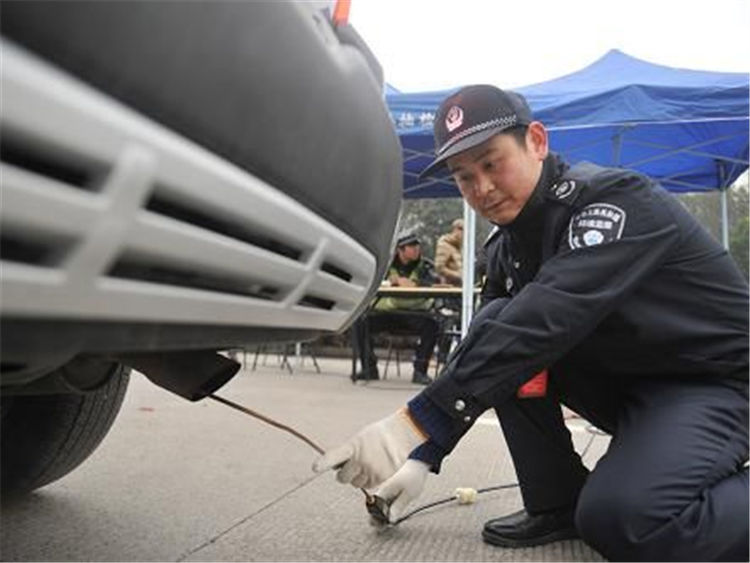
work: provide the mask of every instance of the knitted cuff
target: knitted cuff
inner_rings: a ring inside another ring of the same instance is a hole
[[[431,400],[422,393],[420,393],[408,402],[408,406],[409,414],[416,423],[428,436],[430,441],[434,443],[435,445],[444,449],[449,444],[451,437],[455,432],[455,423],[451,417],[445,413]]]

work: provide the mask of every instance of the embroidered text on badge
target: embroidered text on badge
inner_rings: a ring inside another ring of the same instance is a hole
[[[575,249],[605,244],[620,239],[625,226],[626,214],[620,207],[606,203],[595,203],[586,206],[572,218],[569,227],[569,235],[568,239],[570,248]]]

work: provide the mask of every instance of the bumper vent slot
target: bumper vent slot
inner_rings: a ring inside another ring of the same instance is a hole
[[[152,196],[145,208],[152,212],[169,217],[176,220],[194,225],[252,245],[286,257],[298,261],[302,254],[301,250],[292,247],[280,241],[250,231],[250,230],[209,215],[202,211],[164,199],[158,196]]]
[[[1,232],[0,237],[0,255],[3,261],[7,261],[36,266],[50,267],[59,265],[71,247],[73,241],[58,237],[54,240],[50,239],[22,237],[12,233]]]
[[[352,274],[328,262],[326,262],[321,265],[321,270],[326,272],[334,276],[347,282],[351,281],[353,277]]]
[[[104,169],[96,170],[92,167],[88,168],[83,164],[79,163],[69,155],[65,155],[58,149],[45,148],[41,145],[20,142],[9,133],[5,132],[0,147],[0,160],[5,163],[35,174],[87,191],[97,191]]]
[[[261,283],[250,283],[246,281],[233,280],[226,277],[172,266],[167,266],[132,257],[125,257],[116,262],[108,273],[108,277],[127,279],[197,289],[213,291],[272,301],[279,299],[281,291],[277,288],[268,286]]]
[[[298,303],[298,305],[306,307],[314,308],[324,310],[330,310],[334,307],[335,303],[334,301],[330,300],[309,295],[305,295]]]

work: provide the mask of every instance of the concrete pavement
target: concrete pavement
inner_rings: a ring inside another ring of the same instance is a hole
[[[518,488],[482,494],[473,505],[449,504],[420,513],[398,526],[381,532],[369,525],[360,491],[337,483],[331,473],[316,475],[309,469],[317,453],[289,435],[209,400],[192,404],[152,385],[142,375],[134,373],[123,408],[111,432],[96,452],[73,473],[19,501],[2,503],[0,549],[2,561],[559,561],[602,561],[599,555],[579,541],[564,541],[541,547],[517,550],[497,549],[481,542],[480,531],[485,520],[520,508]],[[408,382],[409,369],[404,364],[404,378],[353,385],[348,378],[348,360],[319,359],[323,373],[315,374],[309,362],[290,375],[271,360],[257,371],[245,370],[218,393],[298,429],[326,448],[337,444],[364,425],[391,413],[421,388]],[[451,495],[457,486],[478,488],[515,482],[514,470],[493,413],[483,416],[444,464],[441,475],[430,477],[418,505]],[[586,446],[591,436],[582,420],[570,420],[569,425],[579,452]],[[603,453],[608,438],[597,436],[584,458],[589,466]]]

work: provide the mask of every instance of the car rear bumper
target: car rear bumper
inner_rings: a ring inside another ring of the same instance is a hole
[[[34,254],[3,256],[3,316],[227,325],[246,325],[333,330],[343,325],[364,299],[375,279],[376,261],[372,253],[340,229],[260,179],[171,132],[6,43],[3,47],[4,130],[6,147],[23,138],[43,139],[47,146],[35,145],[34,164],[11,155],[2,164],[3,186],[2,231],[7,240],[36,247]],[[57,161],[96,182],[76,185],[57,172],[44,174],[39,162]],[[62,147],[72,155],[64,158],[50,147]]]
[[[67,335],[47,344],[68,355],[75,352],[233,346],[239,342],[296,338],[343,328],[369,299],[388,264],[401,198],[400,148],[379,90],[362,56],[351,46],[339,43],[328,25],[290,2],[133,3],[129,2],[13,2],[3,7],[2,220],[2,318],[5,331],[3,361],[16,362],[42,349],[35,336],[62,330]]]

